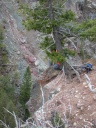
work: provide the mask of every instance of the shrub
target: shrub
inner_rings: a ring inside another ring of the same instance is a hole
[[[61,118],[57,112],[54,112],[51,119],[51,122],[54,127],[63,128],[65,128],[65,124],[63,122]]]

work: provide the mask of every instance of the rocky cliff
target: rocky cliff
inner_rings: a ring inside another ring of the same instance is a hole
[[[38,32],[32,31],[29,32],[23,29],[25,28],[22,25],[22,18],[19,14],[18,9],[18,2],[9,0],[5,1],[0,1],[0,20],[5,30],[5,36],[4,43],[6,46],[8,53],[9,60],[8,67],[10,71],[11,69],[11,73],[15,71],[19,72],[20,78],[22,81],[23,75],[27,66],[30,66],[30,69],[33,75],[33,78],[36,79],[37,79],[38,75],[38,70],[44,68],[49,67],[45,63],[40,56],[44,56],[41,51],[41,53],[40,54],[39,45],[39,39],[38,39],[40,34]],[[37,65],[35,67],[35,60],[37,63]],[[38,63],[42,63],[40,64],[39,65],[39,69],[37,67],[38,67]]]
[[[20,82],[22,81],[23,75],[27,66],[30,66],[33,82],[34,80],[33,88],[31,91],[31,95],[30,99],[27,103],[27,105],[32,116],[34,115],[35,119],[40,127],[42,127],[40,123],[43,122],[47,123],[47,127],[51,128],[51,126],[47,122],[51,117],[53,111],[57,111],[60,115],[64,121],[64,122],[68,128],[83,128],[87,127],[91,128],[96,126],[95,124],[96,122],[96,112],[95,114],[96,108],[95,109],[96,103],[96,97],[95,93],[91,92],[89,87],[84,74],[80,75],[81,82],[80,84],[76,76],[72,81],[69,81],[66,77],[64,73],[64,70],[60,72],[55,72],[52,70],[44,70],[48,68],[48,62],[45,58],[45,56],[44,52],[39,49],[40,38],[40,33],[36,31],[29,31],[31,32],[26,31],[22,25],[22,21],[23,17],[19,15],[18,8],[18,4],[19,4],[18,0],[17,2],[13,0],[7,0],[5,1],[0,1],[0,21],[2,24],[5,30],[5,38],[4,43],[6,46],[8,53],[9,61],[7,65],[9,70],[10,73],[11,71],[11,75],[15,73],[17,71],[20,77]],[[76,20],[80,22],[84,19],[88,18],[93,19],[96,17],[96,1],[94,0],[88,0],[87,3],[83,0],[67,0],[65,4],[65,8],[74,11],[76,15]],[[96,50],[94,42],[90,42],[89,40],[85,40],[83,43],[83,47],[85,51],[88,56],[93,57],[89,62],[93,63],[94,65],[94,70],[89,74],[88,75],[90,79],[92,87],[92,88],[96,86],[95,84],[96,80],[95,62],[94,57],[95,59],[96,57]],[[28,4],[33,7],[37,4],[38,4],[38,1],[34,0],[27,0],[29,1],[24,0],[23,2]],[[74,59],[70,58],[71,63],[73,61],[73,65],[78,63],[75,62],[77,61],[81,66],[82,62],[79,58],[79,62],[78,60],[78,56]],[[80,43],[77,46],[78,50],[81,43],[79,40],[71,39],[76,43]],[[44,71],[43,74],[42,73],[41,75],[42,71]],[[68,44],[65,46],[68,47]],[[71,46],[72,48],[72,43]]]

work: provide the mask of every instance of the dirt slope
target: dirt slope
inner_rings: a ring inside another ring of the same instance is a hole
[[[96,93],[91,92],[86,82],[85,76],[84,72],[81,76],[82,81],[79,83],[76,77],[71,81],[69,83],[68,79],[67,81],[63,74],[60,74],[59,76],[49,83],[44,87],[47,93],[45,93],[45,96],[48,96],[46,95],[54,90],[54,89],[57,90],[57,93],[52,95],[51,99],[44,104],[43,114],[41,110],[38,110],[35,114],[38,121],[38,116],[42,115],[41,116],[40,118],[46,121],[46,120],[52,116],[52,112],[55,111],[56,111],[60,114],[62,118],[65,122],[65,125],[67,122],[68,128],[83,128],[87,127],[89,128],[93,128],[93,124],[94,126],[94,128],[96,127],[95,122],[96,124]],[[93,84],[95,89],[96,87],[96,68],[94,65],[94,70],[87,74],[89,77],[92,83],[92,86]]]

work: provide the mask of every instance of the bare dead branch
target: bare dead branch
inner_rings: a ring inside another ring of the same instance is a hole
[[[91,92],[95,92],[96,94],[96,88],[94,88],[94,85],[92,85],[91,81],[88,75],[86,73],[85,76],[86,82]]]
[[[0,121],[5,128],[11,128],[5,124],[1,119]]]
[[[79,73],[68,61],[68,59],[66,59],[66,61],[74,71],[76,74],[79,81],[81,82],[80,74]]]

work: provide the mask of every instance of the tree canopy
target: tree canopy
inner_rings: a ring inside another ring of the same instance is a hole
[[[52,61],[56,62],[57,59],[60,62],[64,62],[65,58],[66,58],[69,56],[75,55],[75,52],[70,49],[64,47],[65,40],[64,39],[72,37],[75,37],[81,39],[86,39],[86,38],[92,41],[96,41],[96,32],[95,34],[96,26],[96,20],[94,19],[92,20],[88,19],[80,23],[76,22],[75,15],[71,10],[65,10],[64,7],[65,0],[60,0],[59,2],[55,0],[39,0],[40,4],[34,8],[33,9],[28,7],[27,5],[25,6],[21,4],[19,10],[24,14],[25,20],[22,22],[26,29],[29,30],[33,29],[38,31],[44,34],[42,41],[40,44],[40,48],[45,49],[45,51],[48,56]],[[58,53],[55,52],[57,49]],[[48,48],[48,49],[45,48],[49,47]]]
[[[62,33],[60,29],[62,26],[66,27],[67,30],[66,24],[72,21],[73,20],[75,15],[74,14],[71,10],[64,10],[64,8],[62,6],[61,2],[59,2],[52,0],[47,0],[43,1],[41,0],[40,3],[41,4],[33,9],[26,6],[20,5],[20,10],[24,15],[27,18],[22,22],[25,27],[27,30],[31,30],[32,29],[37,30],[45,35],[45,36],[42,41],[40,46],[42,49],[46,49],[44,48],[49,47],[49,49],[47,50],[45,50],[47,54],[50,59],[54,59],[56,57],[56,58],[60,60],[57,61],[64,61],[65,57],[67,57],[69,53],[69,55],[73,55],[73,51],[72,51],[69,49],[65,49],[64,46],[64,39],[66,36],[67,35],[68,37],[67,31],[65,31]],[[52,52],[56,50],[58,51],[58,53]],[[57,56],[58,56],[60,57],[57,58]],[[63,3],[65,2],[63,1],[62,1]],[[52,45],[52,47],[49,46]],[[53,55],[54,57],[52,57]],[[62,55],[64,56],[61,56]]]

